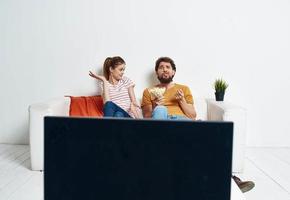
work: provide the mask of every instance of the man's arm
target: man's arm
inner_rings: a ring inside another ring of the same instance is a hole
[[[177,99],[182,110],[186,116],[192,119],[195,119],[196,117],[196,112],[193,104],[187,103],[186,99],[185,99],[183,91],[180,89],[179,89],[176,94],[176,99]]]
[[[180,101],[179,102],[179,106],[180,104],[181,108],[187,117],[192,118],[190,119],[195,119],[196,117],[196,112],[194,106],[195,105],[189,104],[187,103],[185,99]]]
[[[152,116],[153,106],[151,100],[151,96],[148,90],[149,89],[145,89],[143,93],[142,99],[142,103],[141,108],[142,106],[143,117],[146,118],[151,118]]]
[[[144,105],[146,106],[142,106],[143,117],[146,118],[151,118],[152,116],[152,105]]]

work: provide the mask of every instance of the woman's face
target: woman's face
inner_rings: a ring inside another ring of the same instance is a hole
[[[121,64],[117,66],[113,69],[114,68],[110,68],[110,72],[111,72],[110,76],[114,79],[118,81],[122,79],[125,69],[125,64]]]

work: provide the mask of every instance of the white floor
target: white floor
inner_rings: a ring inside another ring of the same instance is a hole
[[[246,156],[245,169],[244,173],[237,175],[242,178],[252,180],[256,183],[256,187],[251,191],[245,194],[246,200],[290,200],[290,148],[247,148]],[[0,200],[43,200],[43,172],[34,172],[30,170],[29,146],[25,145],[14,145],[0,144]]]

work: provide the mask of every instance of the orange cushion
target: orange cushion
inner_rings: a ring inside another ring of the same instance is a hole
[[[81,96],[77,97],[69,96],[71,100],[70,105],[69,116],[86,116],[84,117],[90,116],[99,117],[103,117],[103,100],[101,96]]]

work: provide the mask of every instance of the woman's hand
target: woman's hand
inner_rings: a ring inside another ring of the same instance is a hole
[[[141,106],[136,102],[131,102],[131,105],[136,107],[140,109],[141,109]]]
[[[91,71],[89,71],[89,76],[90,76],[98,80],[100,80],[104,82],[106,81],[106,78],[103,76],[95,74]]]
[[[130,110],[133,114],[135,119],[136,118],[137,119],[142,118],[142,115],[140,106],[138,104],[131,102],[130,109]]]

